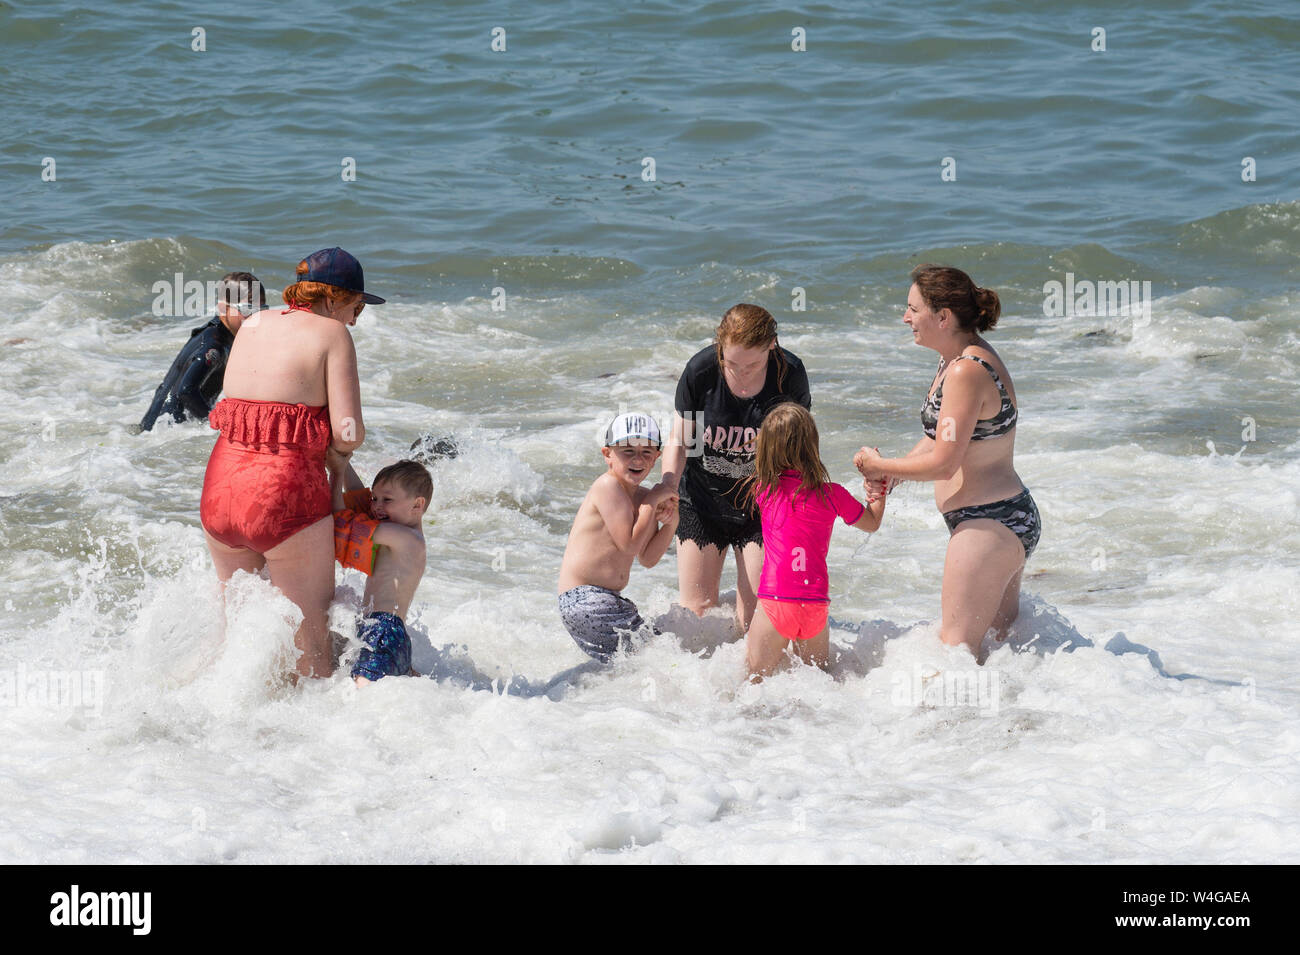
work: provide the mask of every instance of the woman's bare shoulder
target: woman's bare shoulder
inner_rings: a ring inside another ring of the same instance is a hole
[[[341,322],[326,318],[318,317],[318,328],[323,340],[333,345],[345,343],[350,346],[353,341],[349,328]]]
[[[1003,360],[994,348],[986,342],[981,341],[964,349],[963,356],[977,357],[992,365],[995,371],[1003,378],[1009,377],[1009,372]]]
[[[346,326],[339,322],[322,316],[309,314],[298,318],[292,327],[292,335],[301,346],[314,346],[322,352],[333,351],[352,347],[352,338]]]
[[[985,342],[981,342],[967,348],[963,354],[980,358],[991,366],[1013,402],[1017,402],[1014,382],[1009,371],[1001,358],[991,345]],[[993,385],[992,380],[985,369],[981,367],[978,372]],[[965,365],[976,366],[977,362],[958,362]]]

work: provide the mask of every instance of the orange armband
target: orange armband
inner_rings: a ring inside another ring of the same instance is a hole
[[[373,571],[375,552],[373,537],[380,522],[369,515],[370,495],[368,488],[344,493],[345,509],[334,512],[334,547],[336,560],[346,568],[356,569],[369,576]]]
[[[369,488],[361,488],[344,492],[343,496],[344,504],[344,509],[355,511],[369,517],[371,510],[372,496]]]

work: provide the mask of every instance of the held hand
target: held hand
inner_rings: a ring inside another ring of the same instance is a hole
[[[886,497],[889,489],[889,482],[885,480],[877,481],[864,480],[863,484],[867,502],[870,504],[874,503]]]
[[[673,487],[666,485],[661,482],[650,489],[643,500],[643,503],[651,505],[657,509],[661,502],[670,500],[675,508],[678,498],[677,492]]]
[[[325,461],[327,470],[333,475],[344,472],[348,466],[349,456],[341,454],[331,446],[327,449]]]
[[[880,481],[886,477],[879,469],[879,463],[883,460],[877,449],[862,447],[855,456],[854,464],[866,481]]]
[[[872,450],[862,446],[854,456],[853,461],[854,467],[861,472],[864,466],[865,457]]]
[[[654,518],[660,524],[676,524],[678,519],[677,500],[674,495],[674,498],[661,500],[654,508]]]

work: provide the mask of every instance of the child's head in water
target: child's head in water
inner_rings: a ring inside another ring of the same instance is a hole
[[[371,490],[371,511],[374,518],[389,521],[418,529],[431,498],[432,490],[432,477],[424,466],[414,461],[403,460],[382,469],[375,476]]]
[[[662,441],[657,423],[650,415],[627,413],[616,417],[607,428],[602,452],[610,473],[625,486],[633,489],[641,484],[650,473],[661,454]]]
[[[746,500],[752,504],[760,491],[775,492],[784,471],[796,471],[802,477],[798,493],[817,493],[831,480],[819,454],[819,435],[814,419],[809,411],[798,403],[786,402],[775,407],[765,416],[755,441],[755,472],[747,481]]]

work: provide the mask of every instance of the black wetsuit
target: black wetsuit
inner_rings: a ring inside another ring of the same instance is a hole
[[[206,418],[223,388],[224,371],[235,337],[216,316],[205,325],[192,331],[190,340],[181,350],[155,394],[150,407],[140,422],[141,431],[151,430],[157,418],[164,412],[180,423],[187,416],[201,420]]]

